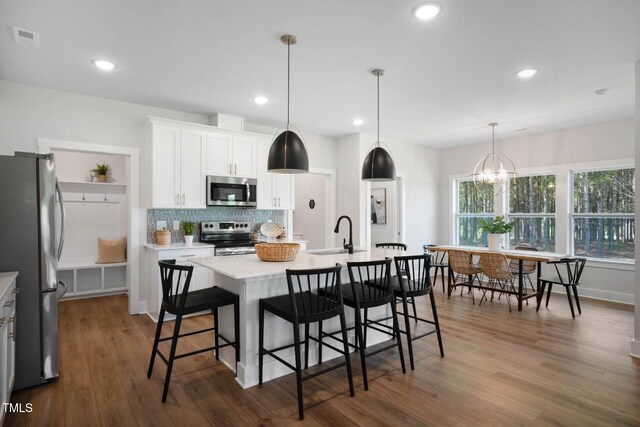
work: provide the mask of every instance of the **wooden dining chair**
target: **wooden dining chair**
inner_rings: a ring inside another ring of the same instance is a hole
[[[481,253],[480,261],[484,275],[488,278],[488,284],[491,289],[492,297],[495,290],[501,293],[506,293],[509,311],[512,312],[510,300],[511,294],[516,292],[514,286],[517,276],[512,273],[508,258],[503,254],[493,252]],[[486,297],[486,289],[481,298],[480,305]]]
[[[462,294],[462,288],[468,287],[472,295],[473,302],[475,305],[475,298],[473,292],[473,290],[476,280],[480,286],[482,282],[481,276],[483,272],[483,268],[480,266],[473,263],[473,257],[470,252],[462,250],[452,250],[448,252],[450,270],[449,274],[452,279],[448,288],[448,297],[450,298],[452,292],[456,287],[461,286],[461,296]]]

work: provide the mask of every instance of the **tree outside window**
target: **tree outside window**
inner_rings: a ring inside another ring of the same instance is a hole
[[[510,248],[525,246],[545,251],[555,251],[556,222],[555,220],[556,186],[555,175],[521,176],[510,180],[508,192],[509,208],[509,220],[513,220],[515,227],[509,235],[509,242]]]
[[[471,246],[487,246],[487,236],[483,233],[479,223],[479,219],[489,219],[494,217],[494,192],[493,185],[489,184],[476,184],[472,181],[457,181],[457,207],[456,218],[457,244]]]
[[[634,168],[573,172],[573,242],[575,255],[624,261],[633,261],[635,256],[634,248],[635,230],[635,195]]]

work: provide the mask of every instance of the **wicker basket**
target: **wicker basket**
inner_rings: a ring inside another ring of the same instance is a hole
[[[160,230],[156,231],[156,243],[159,245],[170,245],[171,243],[171,231],[169,230]]]
[[[255,245],[256,254],[260,260],[271,262],[280,262],[293,261],[296,257],[301,246],[297,243],[260,243]]]

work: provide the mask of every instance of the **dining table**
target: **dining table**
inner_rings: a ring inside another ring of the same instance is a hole
[[[568,257],[568,254],[564,254],[552,252],[531,250],[502,249],[499,251],[490,251],[487,247],[452,245],[431,245],[427,248],[431,251],[448,252],[454,250],[465,251],[472,255],[479,256],[485,253],[496,253],[505,255],[507,259],[517,260],[519,265],[518,280],[518,290],[514,293],[518,302],[518,311],[522,311],[523,302],[530,298],[536,298],[540,297],[540,279],[542,263],[553,261]],[[523,269],[524,261],[533,261],[537,263],[536,274],[536,292],[529,294],[525,294],[524,278]],[[447,283],[448,294],[451,295],[453,273],[449,264]],[[491,287],[485,286],[481,283],[480,285],[473,285],[473,287],[485,290],[493,290]],[[505,292],[511,293],[509,290]]]

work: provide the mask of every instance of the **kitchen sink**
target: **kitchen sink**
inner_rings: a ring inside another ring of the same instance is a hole
[[[314,250],[308,251],[308,253],[316,255],[331,255],[344,254],[348,254],[348,251],[343,249],[322,249],[318,250]],[[366,250],[360,249],[356,249],[353,253],[366,252]]]

